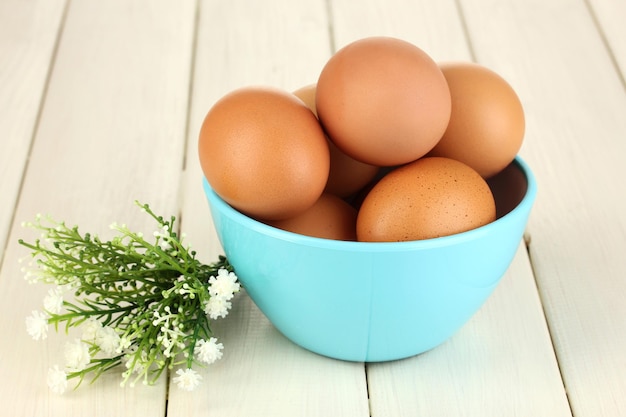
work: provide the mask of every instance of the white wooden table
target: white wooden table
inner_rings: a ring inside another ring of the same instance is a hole
[[[615,0],[552,0],[548,1],[478,0],[310,0],[306,1],[186,0],[0,0],[0,323],[1,414],[8,416],[427,416],[622,416],[626,414],[626,207],[623,164],[626,153],[626,3]],[[539,187],[538,199],[516,258],[493,296],[460,332],[435,350],[406,360],[376,364],[350,363],[325,358],[296,347],[273,328],[244,293],[238,295],[233,312],[214,328],[226,347],[222,360],[203,370],[203,387],[190,394],[169,386],[165,377],[154,387],[120,388],[117,372],[62,396],[51,395],[44,381],[48,368],[61,354],[64,335],[52,335],[43,343],[34,342],[26,333],[23,319],[40,304],[47,288],[27,285],[16,260],[24,253],[16,239],[27,236],[19,224],[41,211],[96,232],[107,230],[113,220],[148,229],[150,221],[132,204],[135,199],[150,203],[159,213],[181,215],[183,230],[204,261],[213,261],[220,252],[201,187],[195,142],[202,118],[213,102],[231,89],[254,83],[292,90],[313,82],[333,51],[351,41],[370,35],[391,35],[413,42],[437,60],[475,60],[497,71],[515,87],[527,111],[527,134],[521,154],[535,172]]]

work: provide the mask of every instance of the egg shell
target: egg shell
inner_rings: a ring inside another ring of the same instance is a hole
[[[231,92],[216,102],[206,115],[199,134],[198,150],[202,169],[207,180],[218,195],[235,208],[248,215],[260,219],[279,219],[292,217],[312,206],[321,195],[328,179],[330,159],[327,141],[317,118],[303,102],[292,94],[278,89],[266,87],[244,87]]]
[[[352,241],[356,241],[356,223],[357,213],[356,209],[340,198],[334,195],[327,193],[323,193],[314,205],[307,210],[294,217],[288,219],[273,221],[268,221],[267,224],[281,229],[300,234],[315,237],[338,240]]]
[[[390,166],[404,164],[419,158],[432,149],[444,133],[450,116],[451,100],[446,80],[438,66],[427,53],[411,43],[398,39],[386,37],[371,37],[358,40],[340,49],[327,62],[320,74],[317,84],[316,103],[318,116],[328,136],[343,152],[360,161],[376,166]]]
[[[515,91],[506,80],[492,70],[478,64],[461,62],[439,64],[449,86],[452,102],[452,110],[447,129],[440,140],[427,156],[441,156],[456,159],[469,165],[485,178],[495,175],[511,163],[522,146],[525,130],[525,120],[523,107]]]
[[[360,207],[357,220],[357,240],[362,241],[407,241],[434,238],[467,231],[495,221],[496,211],[494,199],[490,189],[486,182],[478,173],[468,166],[456,160],[438,157],[425,157],[390,172],[377,183],[368,194]]]
[[[340,197],[347,197],[356,193],[364,187],[375,177],[379,170],[379,167],[358,161],[343,152],[331,141],[327,137],[330,154],[330,168],[328,180],[324,191],[331,193]],[[316,84],[311,84],[294,91],[294,95],[298,97],[317,115],[315,100],[316,90]]]

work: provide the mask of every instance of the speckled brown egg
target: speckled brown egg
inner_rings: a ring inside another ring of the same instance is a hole
[[[478,173],[468,166],[456,160],[438,157],[425,157],[396,169],[389,173],[378,182],[367,195],[360,208],[357,220],[357,237],[359,241],[407,241],[433,238],[450,235],[470,230],[487,224],[495,220],[496,210],[493,196],[487,183]]]
[[[328,180],[324,191],[342,197],[347,197],[356,193],[369,183],[376,175],[379,171],[379,167],[361,162],[349,156],[343,152],[331,141],[327,137],[330,151],[330,168]],[[316,104],[315,106],[316,84],[311,84],[294,91],[294,95],[298,97],[317,115]]]
[[[330,139],[345,153],[358,160],[372,165],[389,166],[404,164],[419,158],[432,149],[444,133],[450,116],[451,106],[450,95],[446,81],[439,67],[426,52],[411,43],[398,39],[386,37],[371,37],[355,41],[338,50],[327,62],[320,74],[317,84],[316,103],[318,116]]]
[[[304,235],[315,237],[338,240],[352,241],[356,240],[356,223],[357,213],[356,209],[337,196],[324,192],[312,207],[296,216],[288,219],[266,222],[268,224],[281,229]]]
[[[203,172],[214,191],[228,203],[245,214],[261,219],[280,219],[292,217],[311,207],[321,195],[327,182],[330,162],[328,145],[323,131],[316,116],[302,101],[292,94],[278,89],[262,87],[245,87],[233,91],[217,101],[207,114],[200,130],[198,147],[200,161]]]
[[[452,102],[452,110],[448,126],[443,136],[428,156],[443,156],[459,160],[471,166],[485,178],[493,176],[509,165],[521,147],[525,130],[525,119],[522,105],[516,93],[507,81],[493,71],[480,65],[472,63],[447,63],[440,66],[449,86]]]

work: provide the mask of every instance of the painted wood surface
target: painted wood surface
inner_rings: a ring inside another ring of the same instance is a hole
[[[2,200],[0,207],[0,244],[4,247],[14,212],[31,143],[36,130],[41,105],[45,92],[65,9],[65,1],[42,1],[24,2],[7,0],[0,2],[0,112],[0,131],[2,135],[0,142],[0,193]]]
[[[3,336],[0,372],[5,378],[0,396],[4,415],[25,416],[65,415],[84,416],[165,415],[167,379],[163,378],[155,387],[138,386],[133,389],[121,390],[119,375],[108,375],[91,388],[86,385],[67,396],[51,395],[45,383],[48,368],[63,361],[64,336],[52,334],[46,341],[34,342],[25,332],[23,317],[40,308],[46,289],[28,285],[23,279],[17,259],[25,254],[17,244],[18,237],[35,238],[20,227],[21,221],[32,220],[39,211],[104,236],[113,221],[125,222],[147,232],[152,226],[134,205],[134,199],[150,202],[157,211],[176,212],[178,205],[178,191],[184,152],[184,141],[178,140],[185,132],[193,39],[195,2],[155,2],[101,1],[73,2],[67,11],[41,111],[22,191],[18,203],[0,277],[0,326]],[[21,2],[14,7],[26,7],[28,2]]]
[[[168,1],[0,1],[0,243],[2,247],[0,278],[0,373],[4,378],[0,399],[5,415],[18,416],[165,416],[374,416],[425,415],[502,416],[614,416],[626,414],[626,303],[626,205],[620,168],[626,149],[626,103],[623,4],[614,0],[497,1],[319,0],[304,2],[277,0],[262,2],[202,0]],[[114,373],[58,398],[44,385],[47,368],[61,361],[65,336],[52,334],[45,342],[35,342],[25,333],[24,318],[40,305],[46,289],[26,284],[16,260],[25,254],[16,239],[31,236],[19,224],[41,212],[105,235],[112,221],[124,222],[150,234],[152,226],[133,204],[135,198],[150,203],[157,211],[179,215],[188,239],[204,261],[212,262],[221,251],[202,192],[196,151],[198,128],[211,105],[229,90],[248,85],[269,85],[290,91],[314,82],[331,53],[355,39],[373,35],[396,36],[417,44],[438,61],[474,60],[501,73],[518,92],[527,113],[527,135],[521,153],[536,174],[540,192],[523,242],[497,290],[476,315],[449,341],[429,352],[406,360],[374,364],[341,362],[304,351],[279,334],[244,292],[237,295],[232,313],[213,327],[226,347],[223,359],[201,371],[204,385],[192,394],[177,390],[165,375],[155,387],[119,388],[119,375]]]
[[[536,206],[529,225],[530,251],[537,283],[573,412],[575,416],[624,415],[626,411],[622,393],[626,391],[626,363],[623,359],[626,345],[626,317],[623,297],[626,292],[626,260],[624,256],[626,199],[620,185],[622,156],[626,150],[624,135],[626,131],[626,97],[623,83],[590,10],[584,2],[561,1],[537,3],[530,7],[521,4],[506,6],[498,1],[477,3],[468,1],[462,5],[477,58],[507,76],[518,89],[525,103],[528,119],[527,135],[522,153],[533,167],[541,183]]]

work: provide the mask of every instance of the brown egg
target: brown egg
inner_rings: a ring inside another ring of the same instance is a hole
[[[323,193],[315,204],[311,208],[296,216],[288,219],[266,222],[268,224],[281,229],[309,236],[338,240],[352,241],[356,240],[356,223],[357,211],[351,206],[343,200],[336,196],[328,193]]]
[[[330,153],[330,168],[328,180],[324,191],[342,197],[347,197],[356,193],[369,183],[376,175],[379,170],[379,167],[358,161],[342,152],[332,141],[328,140]],[[294,95],[298,97],[317,115],[315,102],[316,86],[314,83],[294,91]]]
[[[522,145],[525,128],[524,112],[519,98],[511,86],[498,74],[480,65],[471,63],[448,63],[440,66],[449,86],[452,102],[452,111],[446,132],[428,156],[443,156],[459,160],[471,166],[485,178],[489,178],[502,170],[512,161]]]
[[[451,108],[450,95],[445,78],[438,66],[427,54],[415,45],[398,39],[383,37],[373,37],[359,40],[349,44],[338,51],[330,58],[322,70],[317,83],[316,103],[318,116],[329,137],[343,152],[360,161],[376,166],[390,166],[404,164],[419,158],[432,149],[445,131],[450,115]]]
[[[405,241],[426,239],[450,235],[470,230],[494,221],[496,214],[494,199],[489,187],[484,179],[470,167],[458,161],[446,158],[434,157],[430,158],[426,157],[391,171],[375,185],[363,202],[359,211],[357,221],[357,237],[359,241]]]
[[[245,214],[262,219],[279,219],[292,217],[312,206],[320,196],[327,182],[330,162],[328,144],[318,120],[308,107],[292,94],[277,89],[256,87],[247,87],[233,91],[220,99],[208,112],[201,127],[198,146],[200,162],[203,172],[214,191],[228,203]]]

